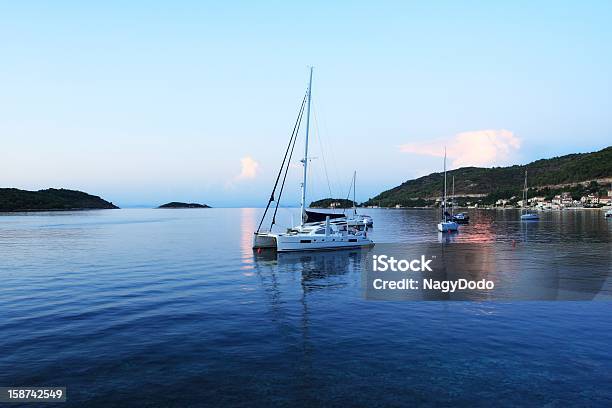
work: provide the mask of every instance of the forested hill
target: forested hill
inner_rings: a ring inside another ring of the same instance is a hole
[[[63,189],[49,189],[37,191],[30,191],[13,188],[0,188],[0,211],[33,211],[56,210],[73,210],[96,209],[114,209],[119,208],[111,202],[106,201],[99,197],[95,196],[79,191]]]
[[[327,198],[311,202],[309,208],[349,208],[353,207],[353,201],[351,200],[339,198]]]
[[[163,209],[181,209],[188,208],[186,209],[199,208],[209,208],[211,207],[205,204],[195,203],[174,202],[170,202],[162,205],[156,208]]]
[[[455,191],[457,196],[479,195],[493,197],[502,197],[514,194],[519,194],[524,182],[524,172],[528,171],[528,184],[537,191],[538,187],[563,185],[600,179],[612,178],[612,146],[596,152],[573,154],[535,161],[526,165],[516,165],[508,167],[481,168],[475,167],[465,167],[447,172],[449,195],[452,177],[455,176]],[[398,204],[404,206],[427,205],[429,201],[441,195],[443,190],[443,173],[433,173],[426,176],[407,181],[392,189],[385,191],[364,203],[366,205],[394,206]]]

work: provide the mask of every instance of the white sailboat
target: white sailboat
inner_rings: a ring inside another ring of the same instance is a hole
[[[523,203],[521,213],[521,217],[520,217],[522,221],[535,221],[539,220],[539,215],[534,211],[525,208],[527,203],[528,198],[527,189],[527,169],[525,172],[525,177],[523,195]]]
[[[346,221],[349,226],[356,226],[360,227],[364,225],[371,227],[373,226],[373,220],[371,216],[363,214],[358,214],[356,206],[356,171],[354,171],[352,186],[353,194],[353,207],[352,209],[353,213],[346,217]]]
[[[272,226],[275,222],[274,215],[270,231],[266,232],[260,230],[264,218],[271,202],[275,200],[274,195],[283,168],[282,166],[269,202],[259,227],[254,234],[253,243],[253,249],[266,248],[276,248],[278,252],[291,251],[328,250],[360,247],[373,245],[373,241],[368,236],[368,230],[366,220],[362,229],[351,226],[344,222],[330,222],[331,217],[327,216],[324,222],[307,223],[306,204],[308,168],[308,147],[310,124],[310,110],[312,94],[312,71],[311,67],[306,97],[306,120],[304,156],[301,161],[303,165],[303,179],[301,185],[301,201],[300,205],[301,221],[300,225],[288,229],[283,233],[272,233]],[[304,106],[304,101],[287,151],[293,152],[293,148],[299,127]],[[285,177],[290,163],[283,159],[283,167],[286,162]],[[278,208],[278,202],[284,186],[284,179],[283,179],[276,208]]]
[[[442,218],[441,222],[437,224],[438,231],[443,233],[448,232],[454,232],[458,231],[458,223],[452,220],[452,215],[448,214],[446,209],[447,203],[447,187],[446,164],[446,149],[445,147],[444,160],[444,190],[443,203]]]
[[[335,224],[341,223],[339,224],[345,223],[350,226],[362,228],[364,224],[369,227],[373,227],[373,220],[371,216],[357,213],[356,204],[356,172],[355,170],[352,178],[347,199],[348,200],[352,190],[353,196],[353,200],[352,213],[347,214],[345,208],[342,212],[323,210],[309,208],[305,210],[306,216],[306,221],[308,223],[325,221],[327,216],[331,217],[331,222]]]

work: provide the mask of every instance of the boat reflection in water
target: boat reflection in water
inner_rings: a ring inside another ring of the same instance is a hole
[[[438,242],[441,243],[449,243],[456,242],[459,234],[459,232],[454,233],[456,234],[451,234],[445,233],[438,231]]]
[[[408,300],[582,300],[612,298],[612,279],[608,278],[612,270],[612,254],[607,236],[610,227],[602,217],[590,217],[590,213],[552,213],[540,223],[526,223],[518,221],[518,211],[481,212],[468,227],[458,234],[437,233],[431,242],[408,242],[392,244],[379,243],[374,248],[325,251],[279,253],[272,251],[252,252],[247,237],[252,223],[245,222],[244,256],[243,263],[248,264],[255,270],[267,291],[276,290],[278,297],[299,299],[306,303],[308,293],[317,292],[316,299],[311,299],[311,303],[332,302],[331,298],[338,295],[332,289],[341,289],[353,299],[365,299]],[[392,255],[399,259],[417,259],[423,254],[436,257],[434,272],[410,274],[413,278],[449,281],[464,279],[476,281],[486,279],[495,283],[495,290],[474,290],[467,292],[444,293],[419,291],[398,293],[392,298],[364,293],[368,287],[367,274],[373,255]],[[419,222],[420,231],[437,214],[414,212],[410,215]],[[408,224],[401,236],[385,235],[388,240],[407,239],[413,231]],[[386,213],[380,211],[377,218],[384,224]],[[564,216],[563,222],[556,222],[547,218]],[[401,217],[403,213],[387,212],[394,218]],[[381,232],[396,231],[382,227]]]
[[[364,254],[368,250],[352,249],[344,250],[296,252],[279,252],[271,250],[254,251],[255,269],[262,273],[290,275],[294,277],[299,274],[302,286],[305,292],[319,289],[345,287],[351,280],[341,278],[350,273],[360,273]]]
[[[318,380],[310,374],[315,372],[317,345],[324,333],[320,326],[320,311],[322,306],[330,316],[342,315],[342,310],[337,310],[339,300],[341,295],[354,290],[353,297],[359,297],[359,286],[353,284],[360,281],[359,274],[363,255],[359,249],[345,250],[297,252],[278,252],[274,250],[253,251],[253,265],[267,299],[267,310],[278,333],[290,341],[294,352],[295,363],[299,368],[299,374],[296,381],[306,387]],[[330,304],[336,307],[325,307]]]
[[[550,246],[525,240],[514,243],[497,243],[409,244],[380,244],[369,250],[353,250],[300,253],[278,253],[274,251],[255,253],[254,260],[255,267],[263,283],[279,291],[284,287],[285,296],[303,296],[302,301],[306,302],[308,294],[319,290],[340,289],[351,291],[354,298],[364,297],[370,300],[506,300],[584,300],[612,298],[611,286],[608,277],[611,270],[611,254],[605,254],[601,245],[591,245],[582,249],[589,258],[579,263],[574,262],[570,250],[551,254]],[[391,272],[372,271],[372,259],[374,255],[392,257],[396,259],[432,259],[432,271]],[[495,287],[453,291],[431,290],[424,285],[425,280],[430,282],[491,281]],[[401,281],[405,278],[412,278],[419,282],[417,290],[375,291],[374,279]],[[444,234],[443,239],[447,240],[449,234]]]

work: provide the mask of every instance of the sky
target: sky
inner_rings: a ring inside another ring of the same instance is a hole
[[[353,171],[357,172],[357,201],[363,201],[402,182],[442,169],[443,149],[447,146],[449,168],[516,164],[569,153],[594,151],[610,145],[612,126],[612,2],[517,1],[513,2],[341,2],[207,2],[203,1],[141,2],[23,2],[0,2],[0,186],[35,190],[51,187],[76,189],[98,195],[121,206],[154,206],[170,201],[196,201],[219,207],[265,206],[307,85],[308,66],[314,66],[309,201],[329,196],[346,197]],[[300,162],[303,151],[301,138],[287,181],[284,205],[299,205]]]

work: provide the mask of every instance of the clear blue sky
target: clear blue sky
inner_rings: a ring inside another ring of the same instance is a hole
[[[13,2],[0,4],[0,140],[0,186],[36,189],[54,186],[79,189],[103,196],[121,205],[156,204],[172,200],[200,201],[216,206],[264,205],[307,82],[307,65],[315,65],[314,98],[318,129],[334,195],[345,196],[353,169],[358,171],[358,200],[364,200],[407,179],[442,169],[439,153],[444,145],[449,145],[450,165],[501,165],[574,152],[598,150],[610,144],[612,129],[612,2],[302,2],[130,2]],[[313,138],[313,199],[328,195],[318,138]],[[288,204],[298,204],[299,170],[294,162],[287,192]]]

